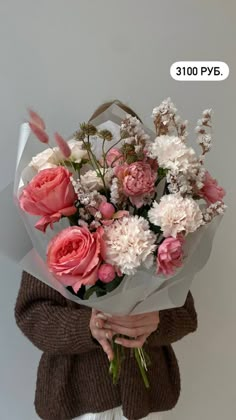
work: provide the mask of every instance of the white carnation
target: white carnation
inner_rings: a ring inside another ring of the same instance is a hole
[[[141,217],[135,216],[130,216],[114,221],[112,225],[105,227],[105,233],[104,237],[106,244],[107,257],[105,261],[119,268],[122,272],[122,273],[130,275],[135,273],[138,267],[145,262],[150,263],[150,254],[152,254],[156,248],[155,241],[157,236],[149,229],[149,225],[148,221]]]
[[[178,233],[182,232],[186,234],[193,232],[199,228],[203,223],[203,218],[202,213],[196,201],[191,198],[185,198],[178,194],[171,194],[165,195],[161,198],[160,203],[154,202],[153,207],[149,210],[148,215],[150,222],[155,225],[160,226],[164,236],[166,237],[171,236],[176,237]]]
[[[148,155],[152,158],[156,158],[160,166],[164,168],[168,169],[176,173],[181,172],[185,174],[194,170],[199,167],[199,163],[195,152],[193,148],[187,147],[183,141],[179,137],[163,135],[156,138],[153,143],[149,143],[148,148]]]

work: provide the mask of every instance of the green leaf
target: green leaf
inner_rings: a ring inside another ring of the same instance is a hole
[[[168,169],[166,168],[158,167],[158,177],[165,177],[167,175],[168,171]]]
[[[125,276],[116,276],[114,280],[112,282],[104,284],[105,285],[105,289],[107,293],[109,293],[116,289],[121,283],[124,277]]]

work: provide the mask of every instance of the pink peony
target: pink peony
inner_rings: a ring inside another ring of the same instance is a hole
[[[144,199],[146,195],[151,193],[154,191],[157,174],[154,172],[149,164],[141,161],[137,161],[129,165],[126,163],[120,166],[115,169],[115,173],[121,184],[123,193],[128,196],[132,204],[139,208],[144,204]]]
[[[119,165],[123,163],[123,156],[121,152],[117,148],[114,148],[110,149],[106,156],[106,161],[108,165],[108,166],[113,167],[117,167],[115,166]]]
[[[115,212],[115,210],[114,206],[110,203],[106,202],[102,202],[99,207],[99,210],[102,215],[103,218],[106,219],[111,219],[113,216]]]
[[[35,224],[36,228],[44,232],[49,224],[52,226],[53,223],[59,221],[62,216],[70,216],[76,212],[76,207],[73,205],[76,199],[76,195],[70,179],[70,172],[64,167],[58,167],[54,168],[46,169],[40,171],[24,189],[19,199],[19,203],[22,210],[32,215],[44,216]]]
[[[96,232],[92,233],[85,227],[72,226],[63,230],[50,241],[47,252],[47,262],[49,269],[62,284],[66,286],[72,286],[73,290],[77,293],[82,285],[94,285],[98,278],[98,270],[103,258],[105,255],[105,245],[102,238],[103,234],[103,229],[99,228]]]
[[[183,258],[183,248],[184,238],[180,234],[177,238],[171,237],[166,238],[161,244],[158,249],[157,262],[157,274],[163,274],[167,276],[169,275],[173,275],[176,267],[181,267]]]
[[[109,283],[114,280],[116,274],[115,272],[115,268],[110,264],[102,264],[99,269],[98,272],[98,276],[101,281],[105,283]]]
[[[210,204],[210,203],[214,203],[217,201],[222,201],[222,200],[225,195],[225,190],[217,184],[217,180],[213,178],[212,177],[208,171],[206,171],[205,176],[204,184],[203,188],[197,193],[201,196]]]

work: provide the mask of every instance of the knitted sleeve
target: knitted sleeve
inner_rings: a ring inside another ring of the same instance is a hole
[[[42,351],[51,353],[76,354],[91,351],[100,347],[98,343],[91,337],[89,325],[91,314],[91,309],[81,305],[74,307],[69,306],[66,299],[56,291],[26,272],[23,272],[21,284],[15,308],[15,316],[17,325],[32,343]]]
[[[194,332],[197,328],[198,323],[197,320],[197,314],[195,309],[194,302],[191,292],[189,291],[185,302],[182,307],[164,310],[159,311],[160,321],[159,326],[155,332],[148,338],[148,342],[150,345],[159,346],[168,345],[179,340],[188,334]]]

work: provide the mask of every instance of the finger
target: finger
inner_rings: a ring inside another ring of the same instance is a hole
[[[111,325],[107,324],[106,324],[104,320],[97,317],[95,318],[94,319],[94,320],[92,324],[94,328],[103,329],[111,330],[112,329]]]
[[[106,339],[102,339],[100,340],[99,341],[99,342],[103,349],[106,354],[107,354],[109,361],[112,361],[114,357],[114,354],[111,346],[107,340]]]
[[[143,315],[128,315],[126,316],[112,316],[109,320],[109,322],[111,322],[115,324],[121,325],[128,324],[133,324],[135,322],[140,321],[143,317]]]
[[[98,312],[99,311],[93,308],[92,309],[92,315],[96,315]]]
[[[116,334],[116,333],[110,330],[102,328],[100,328],[94,327],[96,328],[92,328],[92,334],[98,341],[102,339],[106,339],[110,341],[112,341],[113,336]]]
[[[105,329],[109,328],[112,331],[118,334],[125,335],[132,338],[141,336],[145,334],[151,334],[156,329],[156,325],[150,325],[142,327],[136,328],[129,328],[129,327],[112,324],[108,323],[110,324],[105,323],[104,326]]]
[[[140,317],[138,318],[131,316],[133,317],[126,318],[128,317],[118,318],[112,318],[108,320],[108,324],[112,324],[124,326],[129,327],[138,328],[151,325],[157,325],[159,321],[158,315],[157,317],[156,313],[154,316],[152,313],[152,315]]]
[[[135,339],[131,340],[123,338],[120,338],[120,337],[115,340],[116,343],[128,348],[141,348],[144,344],[146,340],[147,336],[148,335],[143,335]]]

